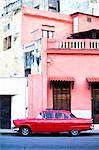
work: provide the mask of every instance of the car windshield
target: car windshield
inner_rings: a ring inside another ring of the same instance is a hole
[[[72,118],[76,118],[76,116],[71,113],[70,116]]]

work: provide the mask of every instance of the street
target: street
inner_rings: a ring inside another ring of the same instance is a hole
[[[80,136],[76,137],[70,137],[66,134],[56,135],[51,135],[47,134],[49,135],[33,135],[29,137],[25,137],[17,135],[0,135],[0,150],[89,150],[87,149],[94,150],[98,150],[99,148],[99,135],[81,134]]]

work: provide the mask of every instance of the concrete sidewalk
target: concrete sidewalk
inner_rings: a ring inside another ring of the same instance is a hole
[[[0,134],[17,134],[17,131],[12,129],[0,129]],[[96,135],[94,134],[99,135],[99,129],[92,129],[94,130],[82,131],[81,133],[90,134],[94,135],[92,134]]]
[[[13,134],[18,132],[16,131],[15,131],[12,129],[0,129],[0,134],[4,134],[2,133],[7,134]]]

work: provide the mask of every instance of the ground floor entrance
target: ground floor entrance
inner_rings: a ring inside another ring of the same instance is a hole
[[[56,81],[58,82],[53,82],[53,109],[58,109],[67,110],[71,110],[71,103],[70,88],[70,82],[66,82],[58,81],[60,82]]]
[[[98,124],[99,122],[99,83],[95,83],[93,84],[92,85],[92,116],[94,123]]]
[[[3,129],[10,129],[11,127],[11,96],[9,95],[0,95],[0,128]]]

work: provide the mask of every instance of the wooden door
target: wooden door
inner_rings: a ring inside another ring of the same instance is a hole
[[[67,86],[68,85],[64,83],[62,84],[54,84],[53,87],[53,109],[69,110],[70,110],[70,99],[71,101],[70,96],[70,86],[69,85]]]

